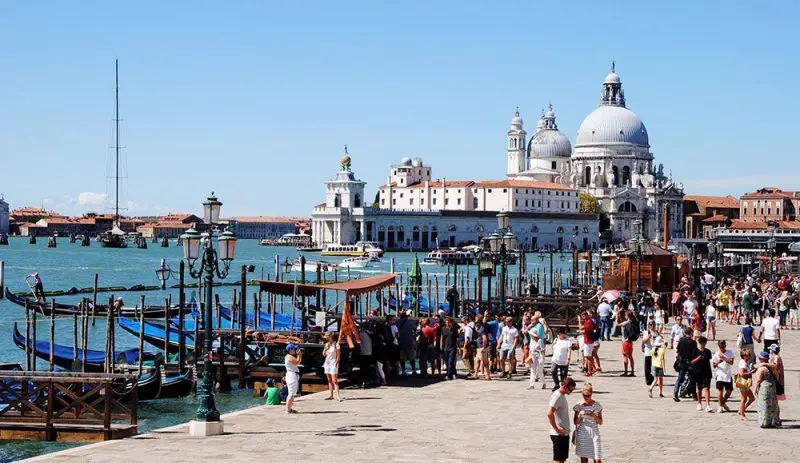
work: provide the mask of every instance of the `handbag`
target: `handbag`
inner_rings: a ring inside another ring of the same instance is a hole
[[[741,332],[738,333],[736,341],[736,346],[737,348],[741,348],[743,344],[743,336]]]
[[[738,375],[735,375],[735,379],[734,383],[737,389],[750,389],[752,386],[752,378],[750,377],[744,377],[740,375],[736,374]]]
[[[574,430],[571,437],[571,441],[572,445],[577,445],[577,430],[578,429]]]

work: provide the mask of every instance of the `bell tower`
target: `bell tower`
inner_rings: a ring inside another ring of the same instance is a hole
[[[513,117],[512,116],[510,127],[507,133],[507,167],[507,175],[513,176],[527,170],[525,151],[526,141],[526,133],[523,127],[523,121],[517,108]]]

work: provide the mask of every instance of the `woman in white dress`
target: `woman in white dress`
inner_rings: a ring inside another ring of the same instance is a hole
[[[303,350],[296,344],[291,343],[286,346],[287,354],[285,357],[285,366],[286,372],[285,379],[288,393],[286,403],[286,414],[298,413],[293,408],[294,398],[297,394],[299,390],[300,371],[299,366],[302,364]]]
[[[588,463],[590,458],[596,463],[602,463],[602,448],[599,427],[603,422],[602,412],[603,408],[600,404],[592,399],[593,388],[591,383],[585,382],[582,391],[583,400],[573,406],[574,416],[574,423],[576,427],[574,441],[576,448],[576,453],[580,458],[581,463]]]
[[[325,359],[324,364],[324,372],[327,378],[330,396],[324,400],[330,400],[334,399],[334,395],[337,400],[341,402],[342,400],[340,396],[338,380],[338,370],[340,362],[340,345],[334,338],[334,332],[328,331],[325,336],[326,342],[322,352]]]

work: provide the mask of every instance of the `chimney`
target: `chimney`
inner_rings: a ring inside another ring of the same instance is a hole
[[[670,237],[669,234],[669,205],[665,203],[663,213],[664,229],[663,238],[664,236],[663,245],[664,249],[667,249],[668,247]]]

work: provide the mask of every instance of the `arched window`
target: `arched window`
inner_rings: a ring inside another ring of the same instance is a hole
[[[380,226],[378,229],[378,236],[377,240],[382,243],[385,242],[386,236],[386,231],[384,226]]]
[[[397,232],[397,240],[399,243],[403,243],[405,241],[404,228],[403,226],[399,226]]]
[[[622,184],[628,186],[630,185],[631,179],[631,171],[629,166],[625,166],[623,167],[622,176]]]
[[[620,185],[619,180],[619,176],[618,167],[613,165],[612,170],[613,180],[613,184],[614,186],[618,186]]]
[[[630,202],[626,201],[618,207],[618,211],[621,212],[637,212],[636,206]]]
[[[360,195],[356,194],[354,196],[354,207],[361,207],[361,200]]]
[[[584,173],[584,185],[590,185],[591,181],[591,167],[586,165]]]
[[[341,195],[337,193],[334,198],[334,207],[339,208],[337,207],[341,207]]]
[[[472,204],[473,210],[477,210],[478,208],[478,199],[477,197],[473,197]]]
[[[419,226],[414,226],[412,230],[412,241],[414,242],[418,242],[420,238],[420,230]]]

